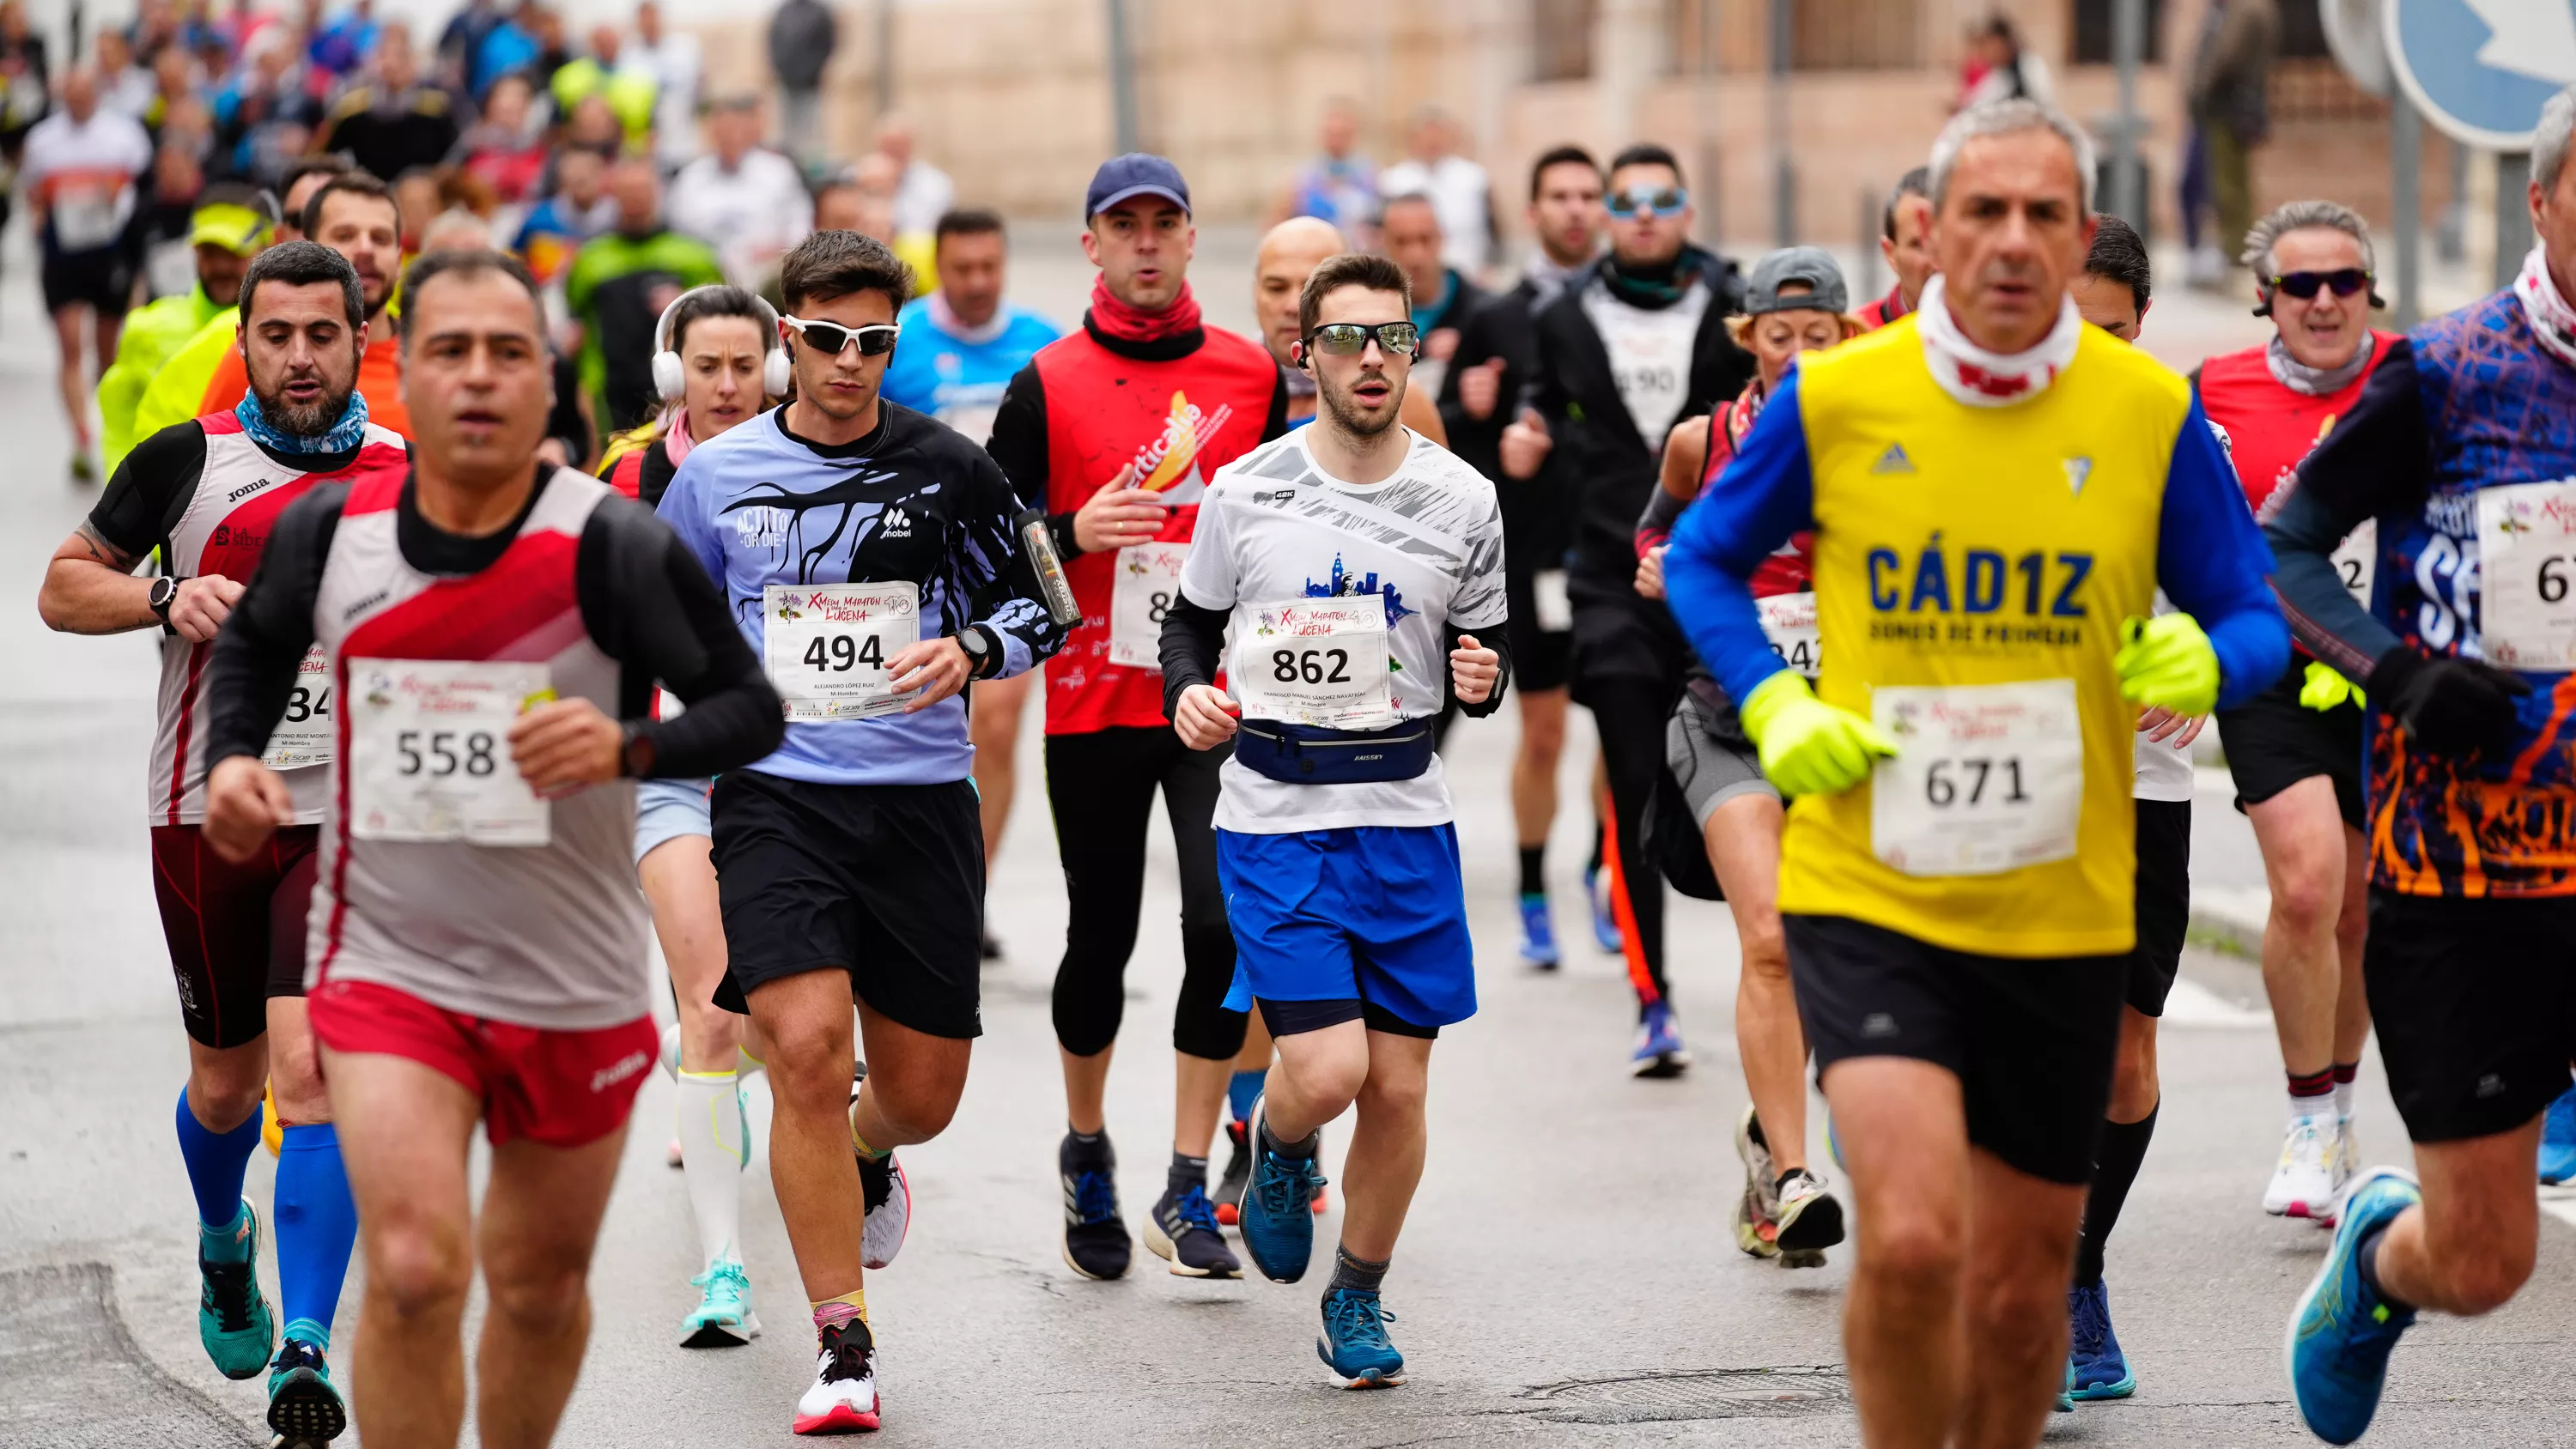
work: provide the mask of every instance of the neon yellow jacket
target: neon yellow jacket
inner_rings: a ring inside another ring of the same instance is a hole
[[[199,417],[206,392],[225,355],[234,348],[238,321],[235,309],[225,309],[205,322],[185,343],[170,354],[157,376],[153,377],[133,418],[133,440],[140,442],[165,427]]]
[[[110,476],[124,456],[150,432],[137,430],[138,415],[149,388],[170,360],[218,315],[230,319],[235,309],[215,303],[200,286],[181,294],[161,299],[126,315],[114,361],[100,378],[97,394],[102,418],[102,460]]]

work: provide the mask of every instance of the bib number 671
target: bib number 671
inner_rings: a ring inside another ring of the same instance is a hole
[[[2021,759],[2007,756],[2000,759],[1989,757],[1940,758],[1927,767],[1924,790],[1926,804],[1943,809],[1961,806],[1973,808],[1987,802],[1991,791],[1994,802],[2003,805],[2027,804],[2030,798],[2023,786]]]

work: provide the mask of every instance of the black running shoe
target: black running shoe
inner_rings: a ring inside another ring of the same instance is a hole
[[[1064,1228],[1062,1250],[1066,1262],[1080,1275],[1097,1280],[1118,1279],[1128,1271],[1132,1258],[1132,1241],[1120,1218],[1114,1177],[1115,1156],[1104,1136],[1098,1154],[1077,1157],[1075,1140],[1069,1132],[1060,1148],[1059,1165],[1064,1197]]]
[[[1002,960],[1005,955],[1004,947],[994,936],[987,932],[981,936],[980,949],[981,960],[988,963]]]
[[[1169,1189],[1155,1204],[1144,1228],[1148,1249],[1170,1262],[1173,1275],[1230,1280],[1241,1276],[1241,1264],[1226,1244],[1214,1210],[1201,1183],[1194,1182],[1177,1198]]]
[[[321,1449],[345,1431],[348,1422],[345,1405],[329,1379],[329,1369],[321,1352],[303,1341],[289,1338],[283,1344],[271,1368],[266,1422],[276,1436],[271,1449]]]
[[[1237,1121],[1227,1121],[1224,1131],[1231,1148],[1215,1196],[1215,1211],[1220,1224],[1230,1227],[1238,1225],[1239,1203],[1250,1174],[1253,1157],[1247,1143],[1247,1124]]]

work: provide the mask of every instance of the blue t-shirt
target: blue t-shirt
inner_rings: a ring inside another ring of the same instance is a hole
[[[1039,314],[1005,303],[989,324],[972,335],[962,335],[938,324],[927,297],[908,303],[899,315],[899,344],[881,383],[882,397],[936,417],[980,446],[990,438],[995,416],[1009,382],[1041,348],[1061,335],[1060,329]]]

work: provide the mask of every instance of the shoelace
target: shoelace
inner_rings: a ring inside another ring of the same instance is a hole
[[[220,1328],[227,1333],[245,1331],[250,1327],[252,1270],[251,1263],[207,1263],[200,1264],[204,1280],[203,1298],[205,1305],[216,1314]]]
[[[1206,1195],[1202,1186],[1194,1183],[1174,1204],[1175,1214],[1184,1227],[1203,1230],[1212,1234],[1221,1233],[1221,1228],[1212,1205]]]
[[[1082,1169],[1075,1176],[1075,1211],[1085,1226],[1115,1219],[1117,1213],[1114,1180],[1109,1172],[1103,1169]]]
[[[872,1375],[873,1337],[862,1319],[842,1328],[826,1330],[821,1345],[829,1363],[822,1373],[823,1382],[864,1380]]]
[[[286,1339],[272,1364],[273,1371],[289,1371],[299,1368],[310,1368],[320,1372],[324,1366],[323,1356],[316,1350],[300,1340]]]
[[[725,1260],[711,1265],[703,1272],[690,1280],[692,1285],[705,1289],[711,1289],[720,1283],[728,1290],[728,1295],[738,1301],[744,1296],[747,1289],[747,1274],[741,1265]]]
[[[1256,1175],[1264,1209],[1275,1214],[1286,1214],[1293,1209],[1304,1210],[1314,1194],[1307,1182],[1312,1160],[1292,1158],[1265,1150],[1263,1156],[1278,1167],[1277,1171]]]
[[[2072,1336],[2074,1355],[2081,1359],[2098,1358],[2103,1352],[2109,1324],[2102,1297],[2098,1290],[2079,1290],[2075,1298],[2072,1320]]]
[[[1339,1291],[1330,1296],[1324,1310],[1328,1329],[1336,1342],[1343,1345],[1376,1348],[1392,1348],[1383,1324],[1398,1317],[1384,1308],[1377,1294]]]

